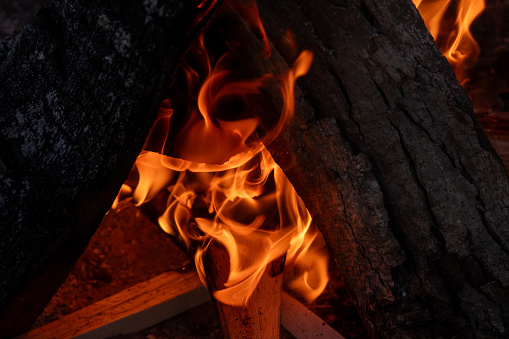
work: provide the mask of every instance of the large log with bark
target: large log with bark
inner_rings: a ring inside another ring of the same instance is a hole
[[[507,173],[476,120],[469,100],[446,60],[441,54],[412,3],[405,0],[392,1],[362,0],[340,1],[315,0],[309,1],[261,0],[258,5],[263,22],[278,54],[289,64],[297,57],[296,51],[288,41],[293,39],[300,48],[311,49],[315,55],[314,63],[308,75],[299,81],[300,93],[296,103],[296,116],[282,136],[268,148],[302,197],[321,230],[370,333],[382,337],[507,337],[509,333],[509,183]],[[283,34],[289,28],[291,35]]]
[[[116,0],[100,1],[61,0],[55,2],[40,12],[29,26],[0,47],[0,338],[24,329],[35,320],[81,254],[116,195],[141,149],[177,63],[193,35],[188,32],[199,28],[199,21],[214,2],[206,2],[199,8],[199,0],[137,1]]]
[[[296,188],[319,225],[371,334],[383,337],[504,337],[509,331],[509,264],[509,179],[474,117],[469,101],[410,1],[398,0],[391,2],[366,0],[336,1],[259,0],[260,13],[275,48],[269,67],[285,67],[295,59],[297,51],[288,41],[295,40],[299,48],[312,49],[316,59],[308,76],[300,81],[295,119],[284,134],[269,148]],[[79,255],[96,225],[111,202],[141,146],[153,118],[178,52],[174,41],[187,29],[193,14],[190,8],[165,6],[156,1],[123,1],[99,2],[61,1],[45,11],[0,57],[0,100],[4,104],[0,118],[1,200],[3,204],[0,245],[1,309],[0,336],[8,330],[7,323],[19,320],[29,300],[39,303],[33,289],[38,280],[48,284],[57,270],[57,282],[62,280],[74,258],[65,264],[59,253]],[[175,20],[163,21],[166,14]],[[84,180],[85,186],[73,187]],[[283,34],[288,27],[293,34]]]

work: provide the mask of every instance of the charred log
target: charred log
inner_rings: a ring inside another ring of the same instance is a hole
[[[339,4],[323,0],[301,1],[259,1],[260,12],[275,48],[271,62],[284,67],[295,59],[298,50],[288,40],[313,51],[316,59],[309,75],[301,81],[294,120],[284,134],[269,147],[316,219],[371,334],[383,337],[507,337],[509,311],[509,182],[505,171],[475,119],[469,101],[410,1],[384,2],[360,0]],[[143,144],[165,89],[192,20],[194,3],[174,1],[162,6],[156,1],[127,1],[97,2],[61,1],[46,9],[15,41],[0,47],[0,164],[2,215],[0,246],[0,336],[23,328],[31,321],[64,278],[110,204]]]
[[[471,104],[446,60],[439,52],[411,1],[386,2],[366,0],[350,1],[341,3],[328,1],[265,1],[259,1],[260,14],[276,50],[289,64],[297,57],[296,50],[287,42],[293,39],[298,47],[310,49],[316,54],[310,73],[299,82],[301,92],[296,104],[296,116],[284,134],[268,147],[310,210],[321,230],[369,331],[376,337],[506,337],[509,333],[509,184],[507,173],[475,118]],[[288,28],[292,34],[282,35]]]
[[[209,2],[198,12],[199,1],[55,1],[40,12],[30,25],[0,48],[0,192],[0,338],[26,329],[42,310],[84,249],[113,200],[142,147],[177,62],[188,43],[188,31],[205,12]]]

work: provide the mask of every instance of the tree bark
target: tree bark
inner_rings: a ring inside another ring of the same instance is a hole
[[[471,104],[446,60],[440,53],[411,1],[352,0],[348,1],[313,0],[309,1],[261,0],[259,10],[267,32],[277,52],[273,59],[282,56],[288,65],[297,57],[297,50],[287,41],[294,40],[299,49],[311,49],[316,56],[309,74],[300,80],[295,117],[281,137],[268,147],[306,204],[321,230],[369,331],[375,337],[507,337],[509,333],[509,185],[507,173],[475,118]]]
[[[295,59],[297,51],[288,41],[294,39],[298,47],[312,50],[316,57],[310,73],[299,82],[296,116],[284,134],[269,148],[306,203],[319,226],[370,331],[376,337],[505,337],[509,331],[509,181],[506,173],[474,117],[470,103],[410,1],[330,0],[261,0],[259,4],[261,16],[275,48],[272,67],[285,67]],[[39,312],[28,304],[42,305],[49,298],[47,285],[58,286],[82,251],[124,179],[144,141],[169,78],[194,13],[191,8],[197,3],[173,1],[165,6],[156,1],[61,1],[44,11],[7,49],[9,53],[0,52],[0,200],[2,204],[0,231],[0,337],[23,328]]]
[[[0,338],[25,330],[37,317],[81,254],[116,195],[141,149],[177,63],[193,34],[188,35],[190,29],[198,29],[196,18],[203,18],[213,1],[207,2],[198,10],[199,0],[140,1],[136,0],[87,1],[64,0],[53,3],[38,14],[31,24],[0,48],[0,266]]]

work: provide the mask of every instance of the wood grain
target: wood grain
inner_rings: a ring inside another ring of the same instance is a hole
[[[279,338],[280,334],[281,301],[282,289],[284,260],[282,258],[267,265],[263,274],[256,288],[248,300],[246,306],[233,306],[225,304],[213,298],[214,305],[220,318],[221,325],[225,338],[251,338],[256,339],[275,338]],[[227,280],[229,273],[229,256],[225,249],[221,246],[213,242],[207,251],[205,259],[205,268],[207,275],[206,279],[209,290],[213,292],[224,288],[224,284]]]
[[[17,337],[17,339],[44,339],[55,338],[61,339],[72,338],[89,339],[105,338],[116,335],[127,334],[142,330],[210,300],[208,292],[202,284],[195,271],[185,273],[173,272],[168,272],[134,286],[73,313],[62,317],[56,321]]]
[[[281,316],[281,325],[291,333],[295,338],[300,339],[322,338],[333,339],[346,339],[326,323],[319,317],[307,308],[296,299],[284,291],[282,295]]]

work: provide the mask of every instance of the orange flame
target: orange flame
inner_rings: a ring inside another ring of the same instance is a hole
[[[463,84],[468,81],[466,71],[471,64],[479,57],[480,49],[470,31],[470,27],[475,18],[481,14],[485,7],[485,0],[458,0],[454,2],[451,0],[412,0],[419,11],[425,22],[426,26],[434,38],[443,54],[444,54],[453,68],[459,81]],[[446,28],[447,14],[451,9],[456,9],[456,17],[454,21],[454,27],[451,29]]]
[[[180,68],[188,91],[186,97],[175,95],[176,105],[172,106],[173,99],[163,101],[149,137],[113,207],[121,200],[131,199],[137,206],[148,202],[161,192],[167,192],[167,206],[157,220],[164,231],[177,237],[195,254],[195,263],[201,279],[205,283],[203,257],[212,241],[218,242],[227,250],[230,260],[230,273],[224,289],[214,292],[215,298],[223,303],[237,306],[244,305],[258,284],[267,264],[286,255],[286,269],[293,269],[287,284],[309,302],[315,299],[323,290],[328,281],[327,270],[328,259],[323,239],[311,222],[311,216],[285,175],[264,146],[275,139],[294,113],[294,84],[297,78],[306,74],[312,62],[312,53],[304,50],[285,75],[267,74],[255,79],[246,79],[236,69],[233,54],[229,51],[220,56],[215,63],[205,47],[205,39],[202,34],[194,43]],[[283,99],[282,111],[276,125],[260,139],[257,135],[259,120],[252,116],[252,103],[264,95],[261,90],[274,80],[278,81]],[[237,12],[242,14],[250,26],[262,36],[265,57],[270,57],[270,47],[255,4],[243,1]],[[234,118],[229,114],[230,106],[235,107]]]

